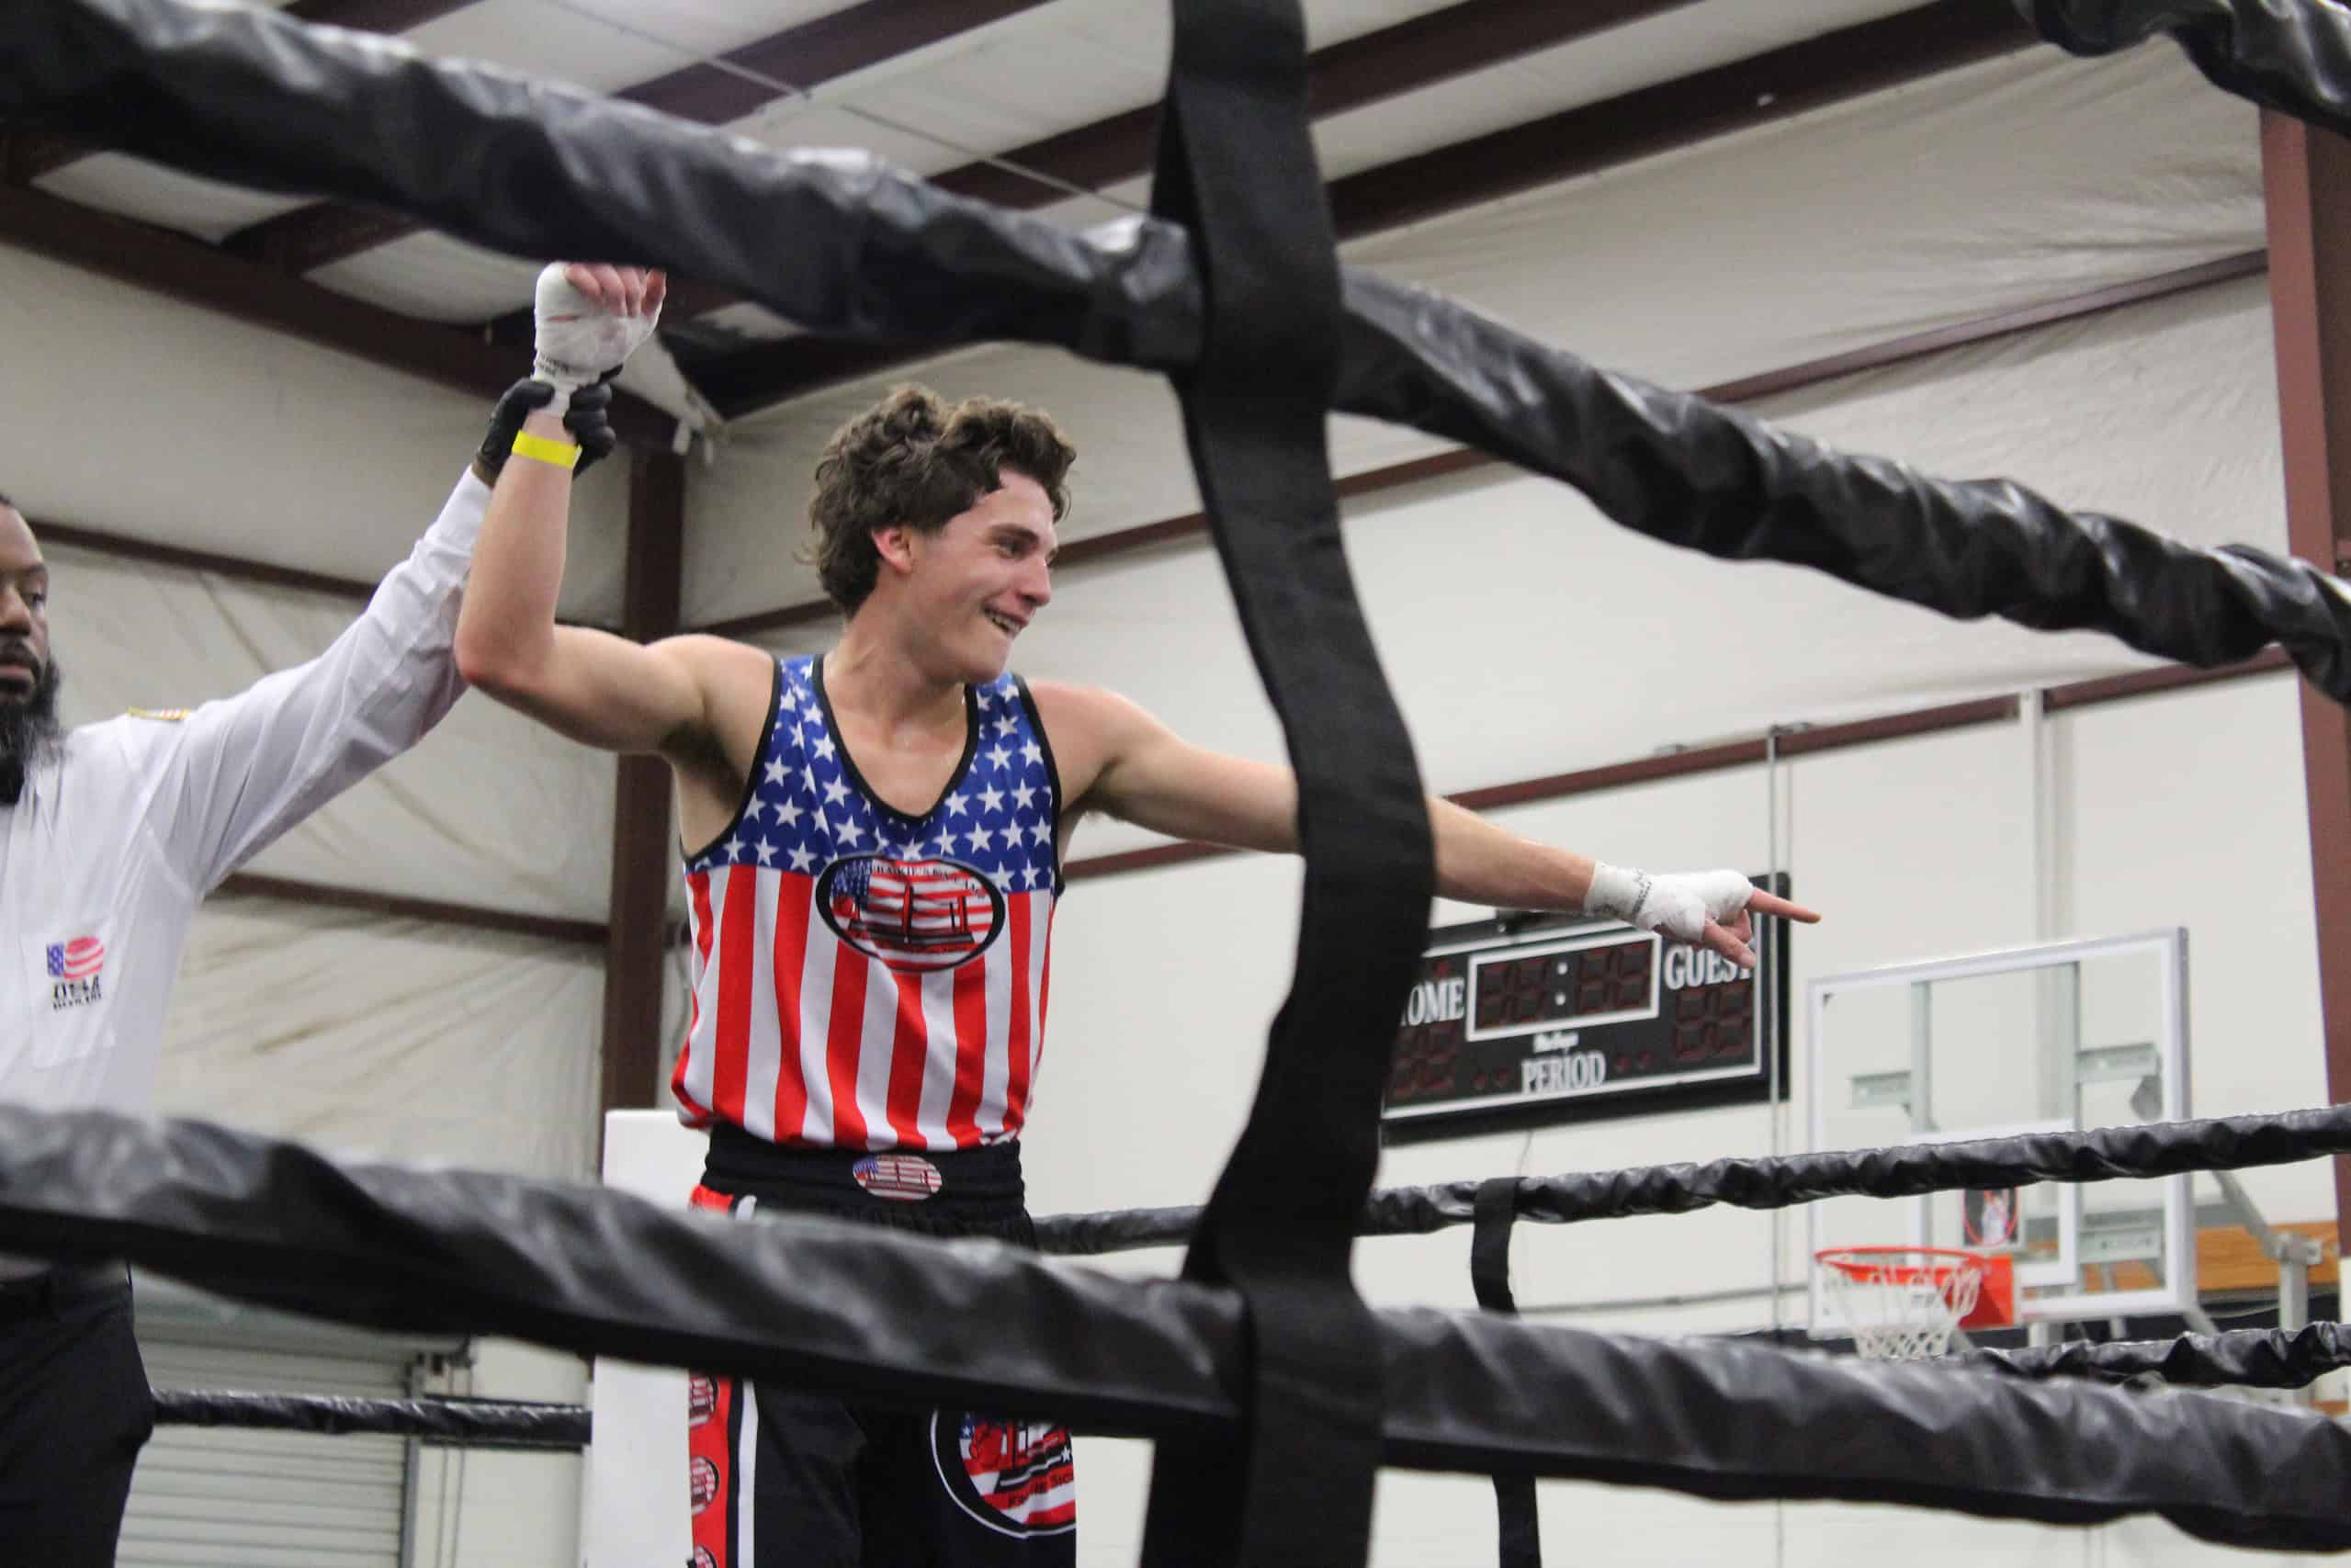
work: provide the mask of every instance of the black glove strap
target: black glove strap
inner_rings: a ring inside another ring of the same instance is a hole
[[[494,407],[487,433],[474,460],[475,472],[493,486],[529,413],[546,408],[556,393],[552,384],[527,378],[509,388]],[[608,378],[573,390],[563,419],[564,427],[582,451],[572,471],[575,479],[617,448],[617,439],[608,423],[613,390]]]
[[[511,386],[500,398],[492,411],[489,427],[474,459],[475,472],[493,486],[511,453],[513,444],[529,414],[548,405],[556,391],[551,384],[526,378]]]

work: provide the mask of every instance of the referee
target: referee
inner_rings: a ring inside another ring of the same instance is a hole
[[[452,645],[473,547],[499,469],[513,451],[572,470],[612,450],[607,376],[639,340],[588,345],[550,376],[545,328],[537,373],[499,400],[482,448],[409,558],[382,581],[365,613],[319,658],[191,711],[138,712],[66,730],[56,716],[62,673],[50,639],[51,570],[23,514],[0,496],[0,1099],[46,1109],[150,1111],[171,987],[198,901],[239,866],[367,773],[419,741],[463,694]],[[123,1264],[59,1265],[0,1256],[0,1564],[99,1568],[112,1564],[135,1460],[153,1426],[153,1399],[134,1337],[128,1273]],[[526,415],[561,394],[570,395],[563,423],[578,445],[517,439]]]

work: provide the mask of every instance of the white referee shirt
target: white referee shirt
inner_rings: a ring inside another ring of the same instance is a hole
[[[101,1108],[139,1115],[150,1111],[170,991],[198,902],[240,865],[340,792],[422,738],[463,694],[453,651],[462,587],[491,491],[469,471],[410,557],[382,581],[365,613],[316,660],[269,675],[243,693],[184,713],[123,716],[71,730],[58,754],[29,769],[19,803],[0,814],[0,1099],[51,1109]]]

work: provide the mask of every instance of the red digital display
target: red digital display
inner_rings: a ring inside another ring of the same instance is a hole
[[[1622,941],[1582,947],[1572,951],[1482,962],[1475,966],[1472,1009],[1475,1032],[1480,1035],[1517,1028],[1570,1026],[1583,1020],[1645,1012],[1654,1003],[1657,942],[1649,936],[1636,933]]]

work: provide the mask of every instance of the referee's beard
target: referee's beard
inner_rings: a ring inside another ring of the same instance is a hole
[[[57,710],[62,672],[53,657],[40,665],[34,687],[21,696],[0,689],[0,807],[13,807],[20,799],[27,771],[59,747],[63,734]],[[0,660],[31,664],[29,650],[21,647],[0,644]]]

